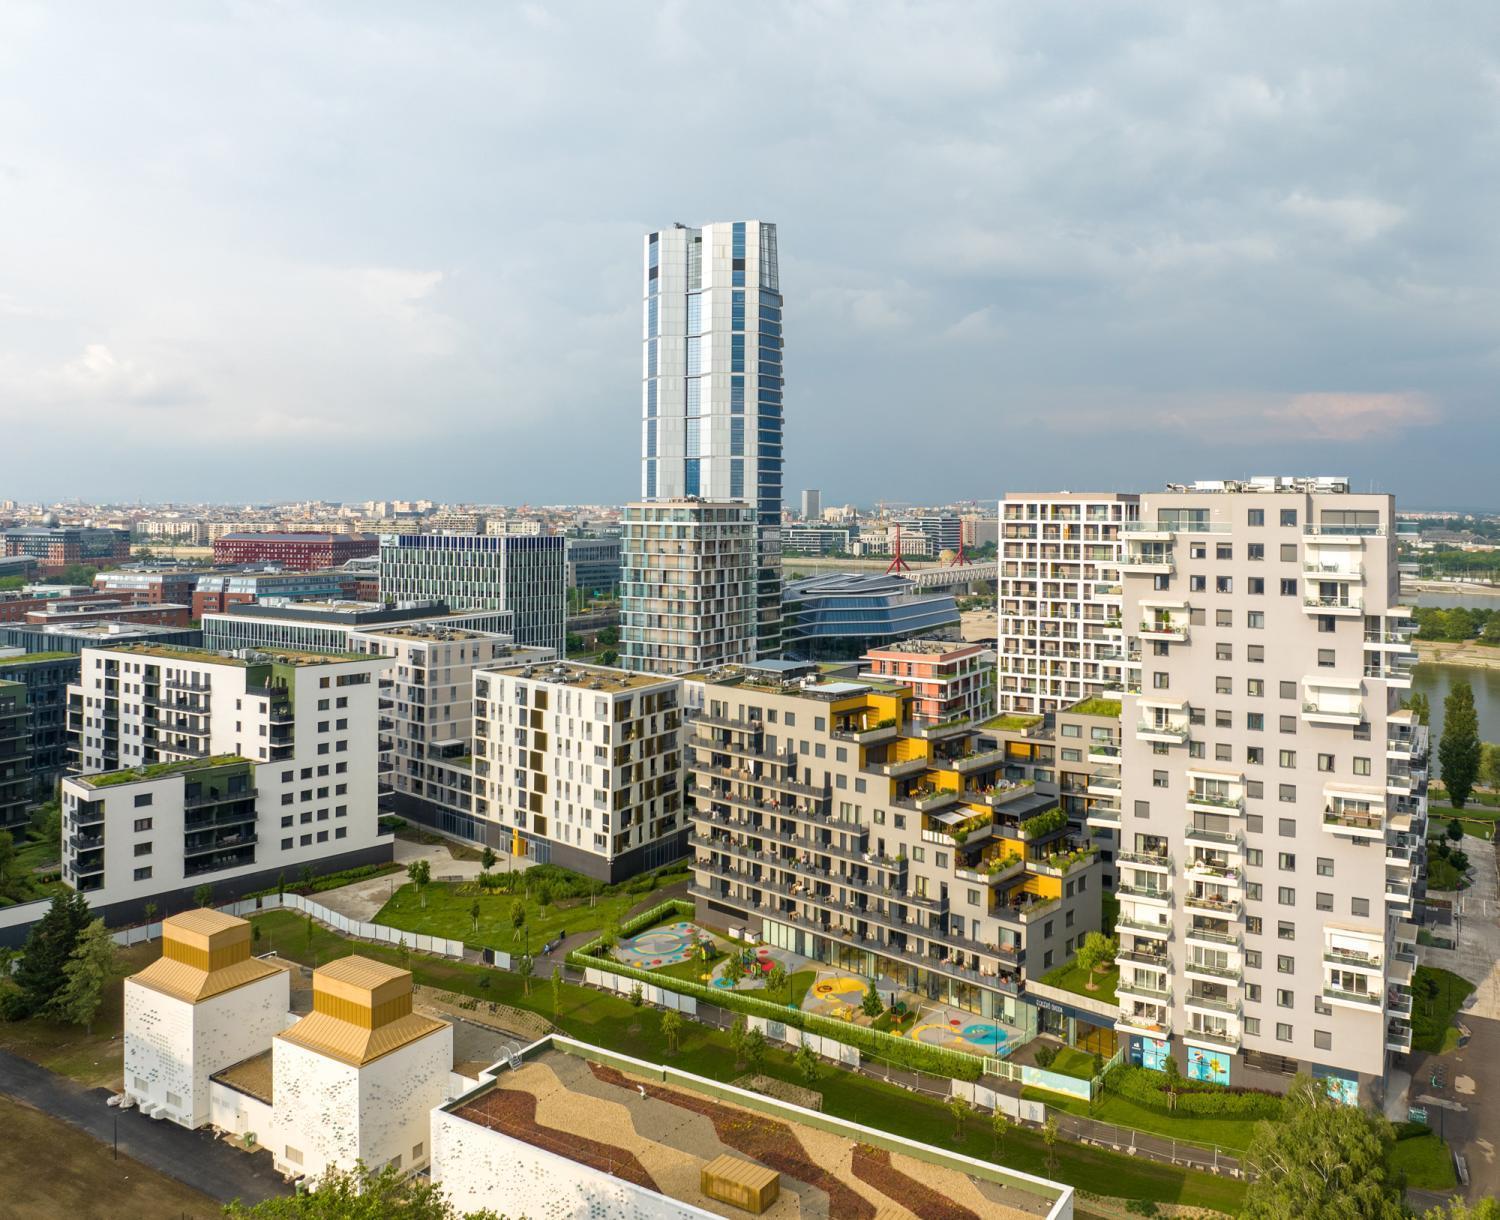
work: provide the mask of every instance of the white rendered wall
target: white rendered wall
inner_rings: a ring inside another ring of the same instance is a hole
[[[366,1165],[376,1169],[399,1156],[402,1171],[414,1171],[426,1166],[431,1156],[430,1114],[447,1100],[453,1059],[452,1026],[446,1023],[438,1030],[371,1063],[361,1070],[359,1152]]]
[[[573,1220],[576,1216],[596,1220],[694,1220],[715,1215],[542,1150],[442,1110],[435,1110],[431,1116],[432,1180],[441,1185],[460,1214],[487,1208],[501,1214],[536,1220]]]
[[[211,1081],[209,1085],[210,1124],[217,1129],[241,1138],[248,1133],[255,1136],[256,1144],[250,1146],[250,1150],[259,1145],[274,1147],[275,1138],[272,1106],[220,1083]]]
[[[284,1027],[289,1004],[289,974],[285,970],[193,1005],[126,979],[124,986],[124,1091],[141,1106],[164,1105],[171,1120],[191,1129],[210,1121],[209,1076],[218,1071],[268,1048],[274,1035]],[[168,1093],[177,1100],[169,1105]]]

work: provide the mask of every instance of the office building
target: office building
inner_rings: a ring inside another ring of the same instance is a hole
[[[455,610],[505,610],[512,615],[511,633],[518,644],[553,649],[559,656],[564,652],[567,573],[566,539],[559,535],[467,535],[391,534],[380,537],[380,582],[382,599],[399,603],[440,598]]]
[[[820,522],[822,517],[821,492],[817,489],[804,489],[801,498],[801,516],[804,522]]]
[[[838,660],[858,658],[870,649],[915,636],[956,628],[961,619],[954,596],[948,591],[921,592],[908,578],[878,572],[832,573],[793,582],[787,586],[785,650],[789,657]]]
[[[627,505],[624,511],[620,618],[621,664],[625,669],[670,675],[752,659],[756,654],[758,531],[755,508],[739,502],[721,503],[697,500],[671,500]]]
[[[0,623],[0,649],[15,649],[29,653],[67,652],[77,656],[86,648],[133,642],[148,642],[196,648],[202,644],[202,631],[191,628],[174,628],[110,622],[71,625],[34,626],[23,623]]]
[[[80,663],[77,654],[61,651],[0,656],[0,681],[21,685],[26,694],[29,740],[29,770],[31,785],[28,808],[52,799],[54,786],[70,762],[66,712],[67,687],[79,679]]]
[[[191,605],[195,588],[201,578],[199,572],[193,569],[150,571],[126,569],[98,572],[93,579],[93,588],[99,592],[115,596],[129,604],[169,604]]]
[[[1014,1220],[1073,1220],[1074,1188],[826,1114],[814,1116],[801,1107],[663,1065],[628,1058],[570,1039],[549,1035],[483,1072],[476,1087],[433,1112],[431,1179],[463,1214],[485,1213],[598,1220],[696,1220],[756,1214],[890,1219],[915,1215]]]
[[[87,596],[80,598],[48,598],[26,611],[24,622],[29,626],[66,628],[70,626],[106,622],[188,628],[190,621],[190,608],[187,604],[140,602],[114,597]]]
[[[1348,1099],[1379,1099],[1390,1053],[1410,1050],[1415,929],[1408,920],[1423,893],[1427,734],[1399,704],[1412,683],[1409,612],[1398,604],[1393,501],[1390,496],[1353,494],[1344,479],[1273,479],[1185,485],[1139,497],[1139,520],[1123,522],[1124,613],[1131,660],[1122,716],[1119,1027],[1131,1040],[1131,1058],[1158,1064],[1170,1053],[1191,1078],[1282,1089],[1293,1071],[1310,1071]]]
[[[595,666],[557,664],[495,667],[475,675],[475,817],[498,827],[501,847],[539,862],[556,864],[613,883],[673,861],[685,854],[687,825],[683,788],[681,683],[677,680]]]
[[[30,714],[27,702],[27,690],[22,684],[5,679],[5,669],[0,668],[0,830],[14,832],[28,823],[33,787],[30,765]]]
[[[982,746],[978,731],[967,725],[911,727],[911,690],[893,683],[822,678],[814,666],[781,661],[688,677],[692,787],[693,894],[699,921],[715,928],[744,928],[749,936],[1007,1026],[1016,1038],[1035,1031],[1035,1013],[1023,999],[1026,982],[1067,961],[1102,917],[1100,866],[1093,845],[1071,836],[1057,804],[1011,767],[1003,751]]]
[[[378,539],[371,535],[295,532],[225,533],[213,542],[214,565],[224,566],[272,563],[290,570],[311,571],[336,567],[351,559],[375,555],[379,547]]]
[[[780,652],[783,362],[782,312],[775,224],[752,221],[672,228],[649,234],[644,242],[643,295],[642,501],[671,501],[694,498],[712,502],[747,502],[755,508],[759,532],[756,621],[758,655],[776,655]]]
[[[0,548],[5,556],[18,556],[34,560],[43,575],[54,573],[74,565],[109,566],[129,561],[130,555],[130,531],[107,528],[44,526],[18,527],[0,532]]]
[[[374,596],[363,598],[357,592],[358,576],[344,567],[331,570],[291,571],[262,570],[224,573],[218,572],[198,575],[191,595],[192,617],[200,621],[205,614],[225,612],[234,605],[266,600],[299,601],[377,600]]]
[[[383,656],[391,662],[380,680],[380,768],[383,797],[391,811],[465,838],[482,840],[472,817],[473,674],[476,669],[502,662],[539,664],[556,656],[549,650],[513,646],[505,636],[418,621],[350,631],[349,652]]]
[[[81,892],[100,913],[124,918],[150,899],[166,910],[187,903],[198,886],[209,884],[220,901],[269,885],[307,865],[324,872],[390,859],[390,840],[381,836],[377,818],[377,678],[390,663],[387,659],[284,652],[249,659],[197,650],[138,644],[83,652],[80,681],[69,689],[69,724],[78,750],[79,774],[63,779],[63,880]]]
[[[844,527],[797,525],[784,525],[781,530],[781,541],[784,552],[808,555],[852,554],[854,544],[851,537],[857,532]]]
[[[919,513],[905,515],[900,520],[904,533],[916,533],[927,539],[929,544],[929,554],[939,555],[944,551],[958,553],[963,541],[963,523],[960,515],[944,513]]]
[[[1048,714],[1093,696],[1118,696],[1123,684],[1123,642],[1119,569],[1122,528],[1135,519],[1138,505],[1134,494],[1066,493],[1009,493],[1001,504],[1002,536],[999,552],[997,698],[1002,711]]]
[[[338,653],[350,651],[353,632],[407,624],[420,624],[508,636],[514,619],[510,612],[501,610],[453,611],[442,601],[412,602],[397,606],[365,602],[273,602],[237,603],[221,614],[208,613],[203,616],[203,641],[206,648],[217,651],[289,649],[295,651]]]
[[[869,649],[863,656],[860,678],[878,682],[896,682],[909,688],[913,695],[909,715],[915,726],[984,721],[993,711],[993,653],[984,646],[932,639],[908,639]]]
[[[568,590],[576,590],[584,599],[612,596],[619,587],[622,561],[622,544],[620,536],[606,536],[566,537],[567,584]]]

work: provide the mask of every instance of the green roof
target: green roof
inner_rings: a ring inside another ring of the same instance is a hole
[[[1007,730],[1020,731],[1043,722],[1043,715],[1035,715],[1010,713],[996,716],[983,723],[980,727],[987,729]]]
[[[65,652],[52,651],[47,652],[30,653],[12,657],[0,657],[0,667],[61,660],[77,660],[77,654]]]
[[[108,787],[157,779],[177,774],[209,770],[238,764],[253,765],[250,760],[239,755],[229,754],[206,758],[157,763],[110,772],[105,772],[78,777],[79,781],[95,788]]]
[[[1098,716],[1116,719],[1120,717],[1122,705],[1119,700],[1093,697],[1081,701],[1066,710],[1077,714]]]
[[[253,650],[256,654],[254,659],[198,648],[162,644],[131,643],[109,647],[108,651],[150,656],[169,661],[207,663],[241,667],[276,662],[299,666],[341,663],[339,662],[381,660],[380,654],[313,652],[282,648],[269,648]]]

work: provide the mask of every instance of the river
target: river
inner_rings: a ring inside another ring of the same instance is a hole
[[[1500,670],[1429,663],[1415,666],[1412,690],[1427,695],[1431,708],[1430,726],[1434,750],[1441,733],[1443,701],[1455,682],[1467,680],[1473,689],[1478,717],[1480,737],[1484,740],[1500,742]],[[1500,609],[1500,595],[1467,593],[1457,594],[1422,592],[1410,596],[1409,604],[1422,607],[1449,608]]]

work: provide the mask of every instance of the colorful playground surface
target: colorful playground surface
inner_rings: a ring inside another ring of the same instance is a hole
[[[802,1005],[804,1011],[838,1019],[851,1019],[860,1012],[862,1003],[868,990],[869,981],[857,976],[836,972],[819,972],[816,980],[806,993]]]
[[[968,1013],[941,1007],[934,1011],[921,1013],[907,1037],[927,1044],[983,1056],[1004,1057],[1020,1043],[1019,1035],[999,1023]]]
[[[711,934],[688,920],[658,926],[621,941],[616,950],[616,956],[621,962],[640,968],[652,968],[678,964],[688,960],[702,941],[714,942]]]
[[[753,947],[729,945],[728,953],[738,955],[744,967],[744,972],[737,980],[730,977],[729,958],[715,967],[712,985],[724,989],[750,989],[764,986],[766,978],[779,963],[789,975],[795,970],[797,961],[796,955],[763,945]]]

